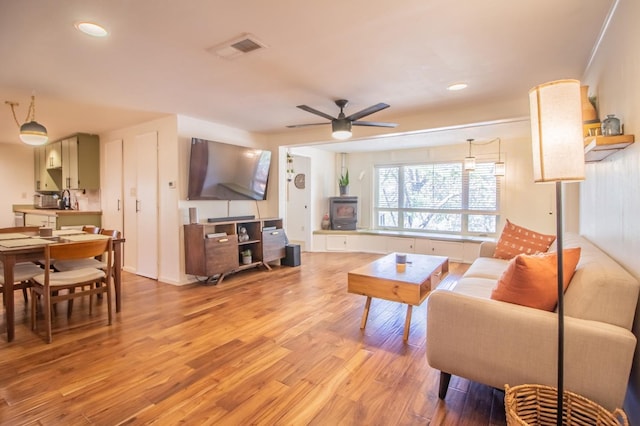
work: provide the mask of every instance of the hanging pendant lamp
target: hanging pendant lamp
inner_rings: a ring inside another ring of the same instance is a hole
[[[498,162],[495,163],[494,168],[494,175],[497,176],[504,176],[505,174],[505,163],[501,161],[501,140],[502,139],[498,138],[499,148],[499,155]]]
[[[471,171],[475,170],[476,163],[476,159],[475,156],[472,156],[471,151],[471,146],[474,139],[466,139],[469,144],[469,154],[464,160],[464,170],[468,170]]]
[[[43,145],[47,143],[48,139],[47,129],[41,124],[35,121],[35,96],[31,95],[31,101],[24,124],[20,125],[16,116],[15,107],[19,105],[17,102],[5,101],[11,108],[14,119],[20,130],[20,137],[21,141],[28,145],[37,146]]]

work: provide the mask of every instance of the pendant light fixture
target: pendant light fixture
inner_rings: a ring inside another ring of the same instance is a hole
[[[19,103],[10,101],[5,101],[11,108],[14,119],[20,130],[20,140],[26,144],[34,146],[44,145],[48,140],[47,128],[35,121],[35,96],[31,95],[31,101],[24,124],[20,125],[16,116],[15,107],[20,105]]]
[[[464,170],[472,171],[475,170],[476,160],[474,156],[472,156],[471,151],[471,146],[474,139],[469,138],[471,139],[467,139],[467,141],[469,145],[469,154],[464,160]]]
[[[502,139],[498,138],[499,148],[499,155],[498,162],[495,163],[494,168],[494,175],[497,176],[504,176],[505,174],[505,163],[501,161],[501,140]]]

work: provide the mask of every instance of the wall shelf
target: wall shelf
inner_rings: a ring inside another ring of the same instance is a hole
[[[585,160],[587,163],[600,161],[612,154],[626,147],[634,142],[634,135],[619,135],[615,136],[590,136],[585,138],[585,148],[584,146]]]

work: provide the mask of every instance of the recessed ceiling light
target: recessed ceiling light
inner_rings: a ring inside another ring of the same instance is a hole
[[[449,85],[447,88],[447,90],[454,91],[462,90],[468,87],[468,84],[464,83],[456,83]]]
[[[74,25],[77,29],[86,34],[95,37],[104,37],[108,35],[107,30],[103,27],[97,24],[88,22],[79,22]]]

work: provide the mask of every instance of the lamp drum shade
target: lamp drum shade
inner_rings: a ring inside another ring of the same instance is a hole
[[[578,80],[567,79],[549,82],[537,86],[529,90],[534,182],[580,181],[584,179],[584,148],[582,122],[582,110],[580,84]]]

